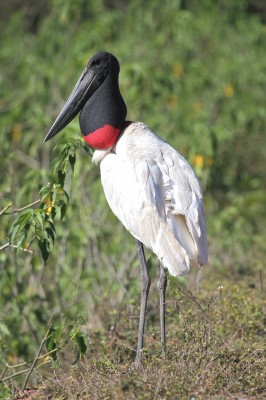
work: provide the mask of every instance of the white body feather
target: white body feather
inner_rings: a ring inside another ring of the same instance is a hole
[[[202,194],[199,182],[192,168],[188,163],[178,152],[156,135],[144,123],[136,122],[124,129],[114,147],[108,150],[96,150],[93,157],[93,161],[100,164],[102,184],[108,202],[113,212],[132,235],[153,251],[164,266],[175,276],[185,274],[189,269],[190,259],[200,265],[207,263],[208,253],[204,210]]]

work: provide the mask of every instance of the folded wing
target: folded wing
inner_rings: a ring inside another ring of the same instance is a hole
[[[170,146],[159,138],[144,124],[136,123],[137,127],[132,131],[125,131],[113,152],[106,155],[101,162],[101,175],[104,191],[108,202],[113,212],[132,235],[143,243],[155,253],[161,262],[173,276],[185,274],[189,269],[190,259],[200,265],[207,262],[207,249],[206,230],[202,195],[199,183],[192,169],[185,159]]]

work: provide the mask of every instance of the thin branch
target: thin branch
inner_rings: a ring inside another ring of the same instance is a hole
[[[7,370],[10,369],[14,369],[19,368],[23,366],[26,366],[27,364],[27,362],[22,362],[22,363],[14,365],[9,365],[11,364],[6,363],[4,368],[1,374],[0,378],[0,382],[2,382],[4,380],[4,376],[5,376]]]
[[[0,378],[0,382],[2,382],[3,379],[7,370],[8,366],[9,365],[5,365],[5,366],[1,374]]]
[[[27,362],[23,362],[21,363],[13,366],[6,363],[6,364],[1,374],[0,381],[0,383],[6,381],[22,374],[24,374],[30,371],[32,372],[32,366],[19,371],[5,377],[5,375],[8,369],[14,369],[27,365]],[[38,357],[38,356],[34,359],[33,363],[35,362],[43,359],[55,352],[59,350],[57,348],[48,352],[43,355]],[[51,359],[45,361],[38,365],[37,365],[35,369],[37,370],[43,366],[51,362]],[[46,341],[47,337],[43,339]],[[27,382],[25,382],[26,386]]]
[[[206,313],[206,310],[204,310],[200,303],[196,299],[196,298],[191,291],[188,291],[186,292],[179,287],[174,280],[169,277],[169,279],[174,285],[178,290],[179,291],[187,298],[191,301],[194,302],[203,313]]]
[[[1,378],[0,381],[1,383],[8,380],[20,375],[21,375],[28,372],[31,369],[29,368],[22,370],[15,373],[4,378]],[[49,361],[46,361],[40,364],[36,367],[36,371],[37,370],[47,364],[51,363],[51,360],[47,360]],[[23,390],[25,389],[24,387]]]
[[[12,369],[19,368],[23,366],[27,365],[27,362],[25,361],[18,364],[14,365],[11,365],[7,363],[5,364],[8,369]]]
[[[52,362],[52,360],[50,359],[46,361],[45,361],[42,363],[36,366],[36,370],[37,370],[45,365],[46,365]]]
[[[51,363],[51,359],[45,361],[36,366],[36,363],[41,360],[50,356],[63,348],[69,341],[73,339],[73,335],[68,339],[64,341],[62,345],[55,348],[50,351],[45,353],[44,355],[40,355],[44,344],[45,342],[49,337],[49,329],[48,329],[40,345],[36,356],[32,362],[32,363],[31,367],[26,368],[20,371],[14,373],[8,376],[4,377],[8,369],[13,369],[21,367],[28,364],[29,363],[25,362],[15,365],[12,366],[6,363],[4,369],[1,374],[0,381],[0,383],[7,381],[12,378],[23,374],[28,373],[27,374],[23,387],[23,391],[26,387],[29,379],[34,369],[37,370],[43,366],[49,363]]]
[[[28,368],[23,370],[22,370],[15,373],[4,378],[2,378],[0,382],[3,382],[13,378],[14,377],[18,376],[27,372],[28,372],[30,368]]]
[[[20,248],[19,246],[15,245],[13,245],[9,242],[4,245],[0,247],[0,251],[5,249],[9,247],[18,248],[23,251],[26,252],[31,253],[29,254],[34,254],[32,250],[25,248]]]
[[[0,247],[0,251],[5,249],[9,247],[10,247],[10,243],[9,242],[4,245]]]
[[[42,340],[40,345],[36,356],[31,366],[27,375],[23,386],[23,391],[26,388],[28,381],[33,370],[40,356],[40,354],[42,350],[43,346],[49,335],[49,333],[50,329],[48,329],[43,339]]]
[[[11,202],[9,202],[5,208],[1,211],[0,212],[0,216],[5,213],[5,212],[8,208],[12,207],[13,203]]]
[[[18,248],[23,251],[26,252],[31,253],[29,254],[34,254],[32,250],[25,248],[21,248],[16,245],[10,245],[10,247],[17,248]]]
[[[42,200],[39,199],[21,208],[12,210],[13,211],[8,212],[4,212],[5,210],[5,209],[1,211],[0,215],[7,215],[14,214],[20,212],[37,204]],[[8,206],[6,209],[9,208]]]

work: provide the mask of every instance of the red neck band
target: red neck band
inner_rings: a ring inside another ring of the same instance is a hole
[[[114,145],[121,131],[121,129],[117,128],[112,127],[114,126],[109,125],[105,125],[101,128],[100,128],[93,132],[83,137],[89,146],[96,149],[106,149]]]

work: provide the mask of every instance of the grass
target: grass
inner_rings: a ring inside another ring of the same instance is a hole
[[[163,361],[160,354],[160,341],[158,303],[157,293],[154,286],[149,300],[147,329],[142,369],[135,369],[133,361],[135,354],[138,319],[138,308],[134,303],[124,306],[119,310],[110,310],[107,303],[99,309],[99,317],[103,322],[102,327],[96,331],[90,330],[85,326],[88,342],[88,353],[76,363],[76,349],[70,340],[57,354],[57,360],[33,373],[30,382],[31,388],[24,391],[19,390],[14,394],[15,399],[126,399],[235,399],[264,399],[266,395],[266,386],[265,315],[265,298],[263,290],[263,280],[260,272],[252,277],[244,277],[234,284],[230,284],[225,280],[221,286],[214,279],[211,285],[208,281],[209,268],[205,268],[202,275],[200,291],[195,291],[195,272],[186,282],[170,279],[167,297],[167,339],[168,343],[167,360]]]

